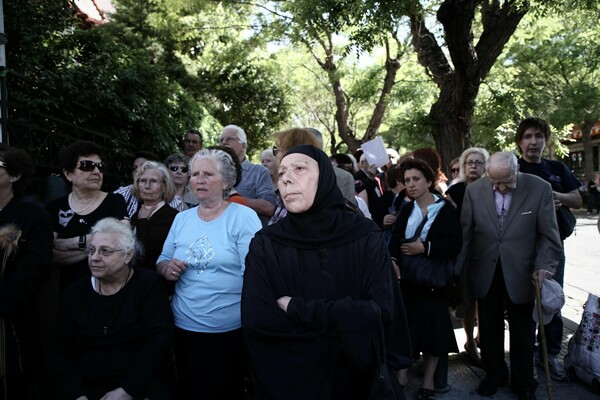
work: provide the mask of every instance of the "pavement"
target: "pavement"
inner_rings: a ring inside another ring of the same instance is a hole
[[[567,352],[568,341],[576,330],[581,319],[584,304],[589,292],[600,296],[600,270],[599,266],[600,252],[600,235],[596,227],[598,215],[587,215],[585,210],[574,211],[578,221],[575,233],[565,241],[566,265],[564,292],[565,290],[566,303],[562,310],[564,326],[563,345],[559,359],[563,359]],[[485,377],[485,373],[482,369],[470,364],[464,352],[457,354],[449,354],[448,382],[452,390],[446,393],[434,395],[439,400],[472,399],[516,400],[518,396],[511,390],[509,385],[503,387],[492,397],[480,397],[476,392],[479,382]],[[536,393],[537,400],[547,399],[562,400],[596,400],[600,399],[600,394],[595,394],[589,385],[576,379],[565,382],[552,381],[551,398],[548,394],[545,375],[543,370],[538,368],[537,373],[539,384]],[[416,399],[418,389],[420,386],[419,365],[410,369],[409,376],[409,382],[405,389],[406,396],[409,400]],[[458,347],[462,349],[465,342],[465,335],[458,321],[454,321],[455,333]],[[509,348],[508,337],[508,331],[505,331],[505,356],[508,364],[508,352]]]

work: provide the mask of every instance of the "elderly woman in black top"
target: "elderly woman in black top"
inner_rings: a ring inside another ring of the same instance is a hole
[[[129,219],[124,198],[118,194],[105,192],[101,190],[103,182],[104,165],[100,153],[100,148],[92,142],[84,141],[76,141],[64,149],[60,157],[60,161],[65,179],[72,185],[72,192],[47,204],[47,208],[52,219],[54,235],[54,246],[53,263],[59,267],[61,292],[78,278],[89,275],[85,251],[86,245],[91,227],[99,220],[106,217],[113,217],[123,221],[129,227]]]
[[[56,383],[59,399],[101,399],[105,400],[122,399],[171,399],[170,387],[172,375],[170,352],[174,328],[173,317],[162,278],[155,272],[143,268],[133,269],[130,264],[139,246],[130,228],[113,218],[107,218],[98,222],[92,229],[86,253],[92,277],[79,279],[65,293],[57,321],[55,363]]]
[[[394,282],[391,262],[380,232],[375,223],[345,210],[345,201],[338,187],[331,162],[321,150],[309,145],[302,145],[291,148],[280,161],[278,188],[288,213],[286,217],[257,233],[251,244],[247,258],[242,295],[242,324],[250,358],[251,374],[254,385],[248,396],[252,399],[366,399],[376,363],[371,348],[379,324],[380,314],[373,311],[373,305],[380,311],[388,344],[387,352],[389,365],[395,369],[407,367],[410,354],[402,302]]]
[[[175,217],[179,212],[168,204],[174,198],[175,190],[172,176],[162,163],[146,161],[138,168],[134,179],[133,192],[140,200],[141,206],[131,219],[131,223],[137,237],[143,245],[143,254],[140,264],[145,268],[156,270],[156,262],[161,253],[162,247]]]
[[[389,247],[400,281],[408,319],[415,356],[422,351],[424,359],[424,373],[423,384],[418,396],[419,400],[429,400],[434,398],[434,375],[439,356],[447,354],[453,332],[448,311],[449,303],[450,280],[453,274],[453,261],[460,251],[462,244],[462,230],[456,211],[451,203],[434,193],[435,174],[426,162],[416,159],[409,159],[400,164],[407,196],[414,200],[401,208],[396,222]],[[415,278],[408,266],[420,256],[424,261],[431,260],[435,265],[435,270],[444,272],[441,286],[434,280]],[[402,380],[406,376],[401,374]]]
[[[18,149],[0,146],[0,257],[2,261],[0,275],[0,398],[29,398],[26,393],[34,393],[36,378],[40,378],[40,372],[35,368],[40,366],[40,328],[34,301],[48,269],[48,261],[51,256],[53,239],[49,217],[43,208],[25,199],[24,191],[33,173],[32,161],[28,154]]]

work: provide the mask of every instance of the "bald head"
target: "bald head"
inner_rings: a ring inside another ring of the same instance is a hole
[[[503,194],[505,194],[515,189],[518,169],[517,157],[512,152],[497,152],[490,157],[488,167],[488,175],[492,183],[496,190]]]

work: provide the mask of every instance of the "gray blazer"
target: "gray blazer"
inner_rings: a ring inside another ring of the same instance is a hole
[[[552,191],[550,184],[533,175],[518,173],[517,182],[503,228],[501,230],[496,209],[492,184],[489,177],[484,177],[467,186],[462,208],[461,219],[463,230],[463,247],[455,266],[458,275],[465,268],[470,292],[474,298],[485,298],[490,288],[498,259],[500,257],[507,293],[514,304],[521,304],[533,301],[534,293],[532,278],[534,270],[542,269],[554,272],[560,259],[562,246],[559,236]]]

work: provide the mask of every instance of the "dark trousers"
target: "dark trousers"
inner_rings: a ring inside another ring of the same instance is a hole
[[[235,400],[244,398],[245,359],[246,359],[245,348],[241,329],[222,333],[206,333],[192,332],[177,328],[175,334],[175,354],[177,373],[177,399],[207,400],[228,399]]]
[[[511,380],[514,391],[522,392],[535,390],[533,375],[533,348],[534,336],[531,331],[532,314],[534,303],[517,304],[513,303],[507,293],[504,279],[500,262],[498,262],[490,290],[484,298],[478,300],[479,310],[479,320],[481,355],[483,366],[489,379],[497,385],[504,385],[508,379],[508,369],[504,357],[504,311],[506,306],[510,331],[510,348]]]

